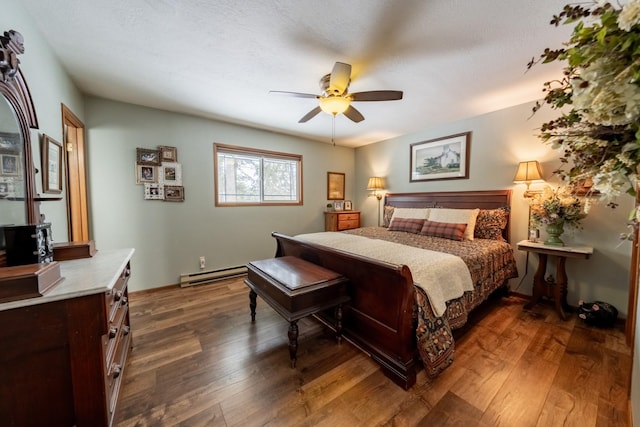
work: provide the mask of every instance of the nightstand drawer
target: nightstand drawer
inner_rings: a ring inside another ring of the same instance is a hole
[[[340,231],[357,228],[359,227],[359,223],[358,219],[354,219],[354,220],[341,221],[343,220],[338,221],[338,231]]]
[[[360,227],[360,211],[350,211],[348,212],[325,212],[325,231],[341,231]]]
[[[339,222],[346,221],[350,221],[359,220],[359,213],[339,213],[338,216],[338,220]]]

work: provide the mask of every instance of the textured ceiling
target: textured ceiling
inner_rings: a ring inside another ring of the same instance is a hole
[[[186,113],[309,138],[324,142],[331,142],[332,116],[322,113],[303,125],[297,121],[317,104],[317,100],[269,95],[269,89],[320,94],[318,81],[338,61],[353,64],[350,92],[386,89],[405,91],[402,101],[356,103],[355,107],[366,117],[358,125],[339,115],[335,121],[337,145],[358,146],[410,133],[436,125],[539,99],[543,82],[559,75],[558,65],[538,66],[526,73],[526,63],[546,47],[558,48],[570,33],[570,29],[549,26],[550,17],[561,10],[567,0],[324,0],[59,0],[53,1],[23,0],[23,4],[79,88],[87,94],[166,110]]]

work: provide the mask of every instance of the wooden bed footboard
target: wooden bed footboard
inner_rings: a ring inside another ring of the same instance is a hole
[[[271,234],[277,241],[276,257],[287,256],[295,256],[344,275],[350,280],[349,290],[352,303],[345,310],[343,316],[343,336],[351,341],[371,356],[394,382],[406,389],[414,385],[416,378],[418,355],[415,332],[417,317],[415,310],[415,291],[411,274],[407,266],[397,266],[307,242],[275,232]]]

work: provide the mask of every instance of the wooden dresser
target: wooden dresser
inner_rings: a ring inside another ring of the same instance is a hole
[[[341,231],[360,227],[360,211],[340,211],[338,212],[325,212],[325,231]]]
[[[132,343],[129,318],[127,285],[130,274],[130,261],[134,249],[100,251],[92,258],[60,262],[61,281],[43,296],[0,304],[0,321],[3,327],[0,331],[0,418],[5,426],[111,426],[127,355]]]

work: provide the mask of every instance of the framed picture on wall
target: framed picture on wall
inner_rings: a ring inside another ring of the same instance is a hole
[[[158,167],[150,165],[144,165],[136,164],[136,184],[153,183],[158,183]]]
[[[410,182],[435,180],[458,179],[469,179],[469,159],[471,132],[465,132],[449,136],[411,144],[410,149]]]
[[[344,200],[345,188],[345,174],[337,172],[327,172],[327,200]]]
[[[164,201],[180,202],[184,201],[184,187],[180,186],[164,186]]]
[[[159,146],[158,149],[160,150],[161,156],[161,161],[164,162],[177,162],[177,149],[176,147],[168,146]]]
[[[146,165],[159,166],[161,162],[161,154],[160,150],[147,149],[143,148],[136,148],[136,160],[137,164],[142,165]]]
[[[145,200],[164,200],[164,189],[162,184],[152,183],[145,183]]]
[[[42,139],[41,154],[43,175],[43,191],[46,193],[61,193],[63,180],[62,176],[63,168],[63,155],[62,144],[56,141],[43,133]]]
[[[163,162],[160,168],[159,178],[158,182],[162,183],[166,185],[181,186],[182,185],[181,164],[172,162]]]

